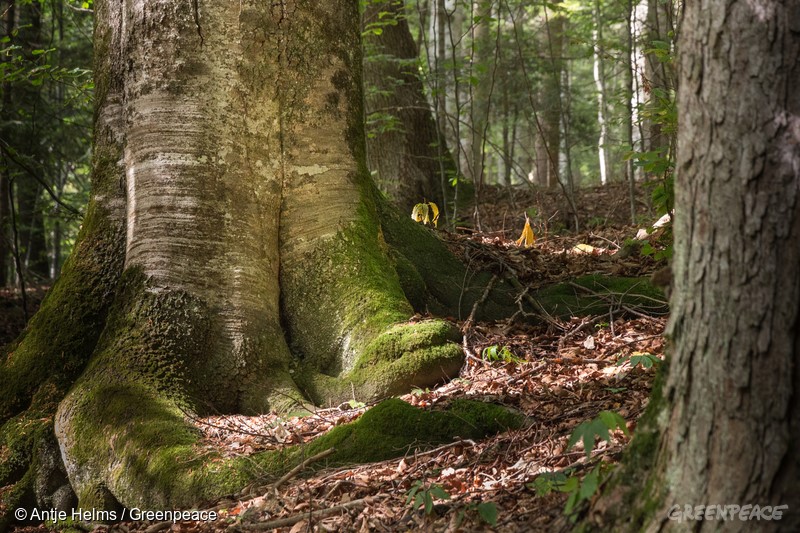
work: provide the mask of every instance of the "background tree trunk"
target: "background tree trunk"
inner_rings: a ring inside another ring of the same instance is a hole
[[[403,3],[396,0],[377,0],[368,4],[363,15],[363,25],[366,31],[364,45],[367,51],[364,64],[365,102],[369,130],[367,140],[368,165],[379,187],[405,212],[410,213],[414,205],[426,199],[444,207],[447,198],[453,198],[452,189],[449,180],[457,176],[454,162],[425,97],[422,83],[418,74],[418,50],[409,29]],[[369,32],[373,27],[380,32]]]
[[[538,184],[551,188],[557,187],[559,180],[559,157],[560,149],[562,112],[561,107],[561,81],[563,64],[561,58],[563,42],[563,18],[558,14],[548,12],[544,9],[541,48],[545,56],[550,59],[544,59],[542,79],[539,97],[539,105],[541,121],[541,128],[537,136],[536,148]]]
[[[679,123],[674,272],[669,331],[674,345],[663,396],[657,387],[649,419],[661,433],[660,441],[640,425],[629,464],[632,473],[651,477],[634,485],[624,505],[616,504],[619,521],[636,530],[753,531],[796,531],[800,526],[800,497],[796,487],[800,472],[800,295],[800,247],[800,109],[796,88],[800,82],[800,34],[794,3],[756,4],[742,0],[710,0],[686,4],[680,46]],[[788,505],[779,521],[671,521],[668,513],[708,504],[773,506]]]

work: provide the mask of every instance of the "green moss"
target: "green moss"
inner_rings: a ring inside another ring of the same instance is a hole
[[[576,278],[573,282],[577,287],[566,283],[559,283],[537,291],[534,297],[549,314],[563,318],[607,313],[610,306],[616,309],[626,306],[650,313],[663,314],[667,312],[666,299],[661,291],[650,283],[648,278],[631,278],[600,275],[590,275]],[[578,287],[585,287],[585,291]]]
[[[354,221],[347,228],[304,255],[302,265],[288,265],[282,271],[281,285],[285,321],[292,351],[299,358],[295,379],[302,390],[316,402],[335,402],[352,397],[367,398],[383,397],[408,390],[413,384],[430,385],[448,375],[455,375],[462,362],[460,348],[452,342],[460,337],[452,327],[441,320],[411,324],[407,323],[413,312],[388,253],[376,212],[376,191],[371,184],[362,184],[362,198]]]
[[[0,531],[5,531],[11,522],[13,510],[19,507],[32,508],[35,504],[33,489],[34,481],[38,465],[36,457],[36,450],[46,432],[52,432],[52,420],[47,418],[40,418],[25,412],[5,422],[0,429],[0,487],[12,486],[10,490],[4,490],[0,496],[0,509],[5,510],[0,515]]]
[[[210,454],[198,447],[198,434],[185,423],[183,415],[174,402],[164,397],[162,393],[141,383],[114,383],[110,384],[83,384],[71,398],[73,415],[69,423],[70,445],[70,460],[81,466],[82,477],[88,480],[75,488],[81,507],[107,506],[115,502],[106,493],[106,488],[121,504],[144,506],[190,506],[203,500],[241,488],[253,476],[247,463],[223,459],[214,453]]]
[[[400,283],[402,289],[406,297],[416,312],[426,312],[430,298],[427,291],[425,281],[411,262],[401,254],[394,252],[391,256],[392,262]],[[439,309],[429,309],[434,313]]]
[[[415,448],[420,449],[451,442],[456,438],[477,439],[521,426],[523,418],[520,414],[498,405],[466,400],[456,400],[447,411],[426,411],[395,398],[382,401],[354,422],[337,427],[308,445],[287,450],[283,458],[295,465],[303,456],[311,456],[334,447],[336,452],[327,458],[327,464],[334,465],[373,462],[400,456]]]
[[[374,202],[377,207],[386,241],[398,258],[396,263],[402,265],[403,279],[423,280],[426,288],[425,300],[421,306],[435,312],[460,319],[466,319],[476,301],[481,298],[492,277],[492,273],[471,271],[454,256],[436,236],[433,231],[413,221],[407,216],[400,213],[384,200],[377,198]],[[479,308],[476,319],[501,319],[512,315],[517,309],[514,289],[501,280]],[[415,301],[420,301],[419,296],[415,296]],[[419,288],[413,290],[418,293]]]
[[[303,390],[317,403],[336,405],[349,399],[366,401],[406,392],[414,387],[429,387],[441,382],[446,378],[456,376],[463,363],[463,353],[459,345],[453,341],[460,337],[458,330],[448,323],[440,320],[430,320],[421,322],[396,324],[377,336],[362,352],[352,370],[335,377],[319,373],[312,368],[301,366],[294,377]]]
[[[160,390],[173,394],[188,392],[198,398],[211,393],[202,386],[208,386],[208,377],[205,372],[220,372],[225,370],[206,366],[208,338],[210,328],[209,311],[201,300],[183,291],[168,290],[152,291],[148,289],[146,278],[139,268],[126,269],[121,278],[118,294],[102,337],[98,343],[96,353],[87,371],[105,373],[103,379],[109,381],[142,381]]]
[[[103,328],[107,313],[114,294],[124,255],[122,249],[123,239],[121,226],[113,224],[103,209],[92,204],[84,222],[75,251],[66,262],[61,275],[42,303],[40,309],[30,322],[19,340],[13,345],[0,368],[0,422],[29,407],[31,399],[40,386],[54,387],[62,395],[82,371],[88,361]]]
[[[256,455],[250,458],[225,459],[198,446],[198,434],[184,423],[181,412],[157,392],[142,385],[99,386],[81,393],[79,408],[85,415],[75,420],[72,431],[80,437],[70,451],[84,466],[83,475],[111,466],[109,472],[78,488],[81,506],[108,506],[114,503],[104,491],[105,485],[122,504],[156,508],[187,507],[223,494],[235,492],[254,480],[277,476],[289,470],[305,457],[333,447],[338,451],[328,459],[331,464],[360,463],[400,456],[413,447],[425,447],[452,441],[456,437],[476,439],[522,425],[521,415],[501,406],[466,400],[456,400],[448,411],[423,411],[397,399],[386,400],[368,411],[356,422],[338,427],[310,444]]]
[[[316,440],[308,447],[307,454],[312,455],[333,447],[337,450],[328,461],[333,464],[372,462],[405,455],[411,448],[433,446],[451,441],[456,437],[478,439],[506,430],[519,427],[522,421],[521,416],[501,406],[466,400],[456,400],[448,411],[427,411],[416,408],[398,399],[387,399],[368,411],[354,423],[336,427],[332,431]]]

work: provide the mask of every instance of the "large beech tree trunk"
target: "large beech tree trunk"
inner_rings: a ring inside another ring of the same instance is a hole
[[[51,504],[71,486],[82,507],[112,508],[118,504],[185,505],[244,483],[253,468],[234,461],[222,469],[214,458],[191,458],[195,436],[184,422],[182,411],[250,413],[304,409],[310,404],[381,397],[457,375],[463,357],[453,327],[442,321],[406,322],[415,313],[406,292],[419,308],[453,308],[462,288],[453,281],[426,288],[431,272],[416,270],[414,254],[390,250],[379,218],[394,217],[393,243],[428,247],[426,261],[438,253],[444,263],[453,261],[429,231],[386,212],[366,170],[358,6],[356,1],[217,2],[162,0],[108,0],[95,2],[96,99],[93,195],[75,252],[24,335],[0,366],[0,450],[14,458],[0,466],[0,485],[16,482],[20,492],[35,486],[40,505]],[[12,492],[3,496],[9,510],[25,495]],[[483,287],[474,287],[464,306],[479,296]],[[38,467],[62,462],[66,469]]]
[[[674,345],[664,388],[657,387],[646,423],[638,428],[628,466],[632,488],[624,505],[616,504],[617,528],[605,523],[603,528],[657,531],[797,531],[800,527],[800,496],[796,488],[800,473],[800,249],[800,100],[797,89],[800,78],[800,29],[795,2],[756,3],[743,0],[706,0],[686,3],[680,42],[679,123],[673,300],[669,331]],[[782,520],[669,520],[682,515],[687,504],[694,514],[696,505],[785,505]]]

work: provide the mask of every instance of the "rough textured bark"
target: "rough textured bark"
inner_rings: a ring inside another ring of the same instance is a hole
[[[444,207],[446,197],[452,198],[451,178],[456,177],[456,168],[443,136],[439,130],[424,93],[423,85],[417,71],[418,50],[409,29],[402,2],[395,0],[369,2],[363,15],[363,23],[366,28],[393,19],[397,23],[378,26],[382,30],[379,35],[368,32],[363,43],[367,51],[364,65],[365,101],[366,113],[394,117],[389,128],[378,127],[369,132],[367,143],[368,164],[380,189],[387,193],[403,212],[410,212],[414,205],[426,199]]]
[[[660,441],[650,433],[634,439],[633,448],[650,452],[631,457],[646,480],[634,485],[626,505],[618,506],[618,512],[631,514],[618,520],[633,529],[680,531],[796,531],[800,526],[800,498],[796,487],[800,471],[800,293],[800,247],[800,98],[796,89],[800,79],[800,23],[794,2],[759,3],[741,0],[706,0],[686,4],[680,46],[679,123],[673,300],[669,331],[674,345],[662,396],[658,387],[650,420],[661,433]],[[732,505],[787,506],[780,521],[669,521],[669,514],[708,504]]]

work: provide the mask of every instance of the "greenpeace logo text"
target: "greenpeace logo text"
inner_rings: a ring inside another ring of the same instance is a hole
[[[739,505],[734,504],[726,505],[715,504],[709,505],[690,505],[672,505],[667,514],[669,519],[680,522],[687,521],[722,521],[781,520],[784,511],[788,510],[788,505],[767,506],[751,505],[753,504]]]

